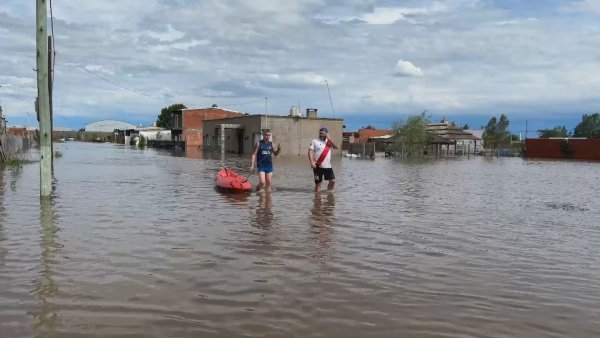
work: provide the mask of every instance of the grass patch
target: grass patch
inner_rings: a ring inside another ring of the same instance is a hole
[[[12,156],[7,156],[2,163],[1,161],[0,164],[0,165],[7,166],[22,166],[24,162],[23,160]]]

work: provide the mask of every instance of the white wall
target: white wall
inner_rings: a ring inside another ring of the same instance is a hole
[[[141,131],[138,133],[146,139],[146,140],[151,141],[157,140],[160,141],[171,141],[171,130],[161,130],[157,131],[153,130],[154,131]]]

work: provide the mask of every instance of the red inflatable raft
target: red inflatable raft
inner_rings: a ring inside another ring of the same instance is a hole
[[[245,176],[240,175],[233,171],[227,168],[223,168],[216,173],[215,180],[216,187],[219,189],[228,191],[233,192],[245,192],[251,190],[251,184]]]

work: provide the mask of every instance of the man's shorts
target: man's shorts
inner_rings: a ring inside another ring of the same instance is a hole
[[[273,171],[273,167],[271,166],[258,166],[257,169],[258,172],[272,173]]]
[[[332,168],[325,168],[317,167],[313,169],[315,183],[317,184],[321,183],[324,179],[329,181],[330,180],[334,180],[335,176]]]

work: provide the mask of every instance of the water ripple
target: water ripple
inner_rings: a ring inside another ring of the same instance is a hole
[[[105,337],[266,337],[592,337],[600,335],[600,280],[599,214],[597,163],[477,158],[411,162],[377,159],[373,161],[338,159],[334,161],[338,184],[334,193],[313,194],[310,171],[304,158],[277,158],[273,193],[224,194],[214,190],[214,173],[221,165],[245,170],[250,159],[235,157],[195,159],[174,156],[163,150],[138,150],[110,144],[56,144],[65,155],[55,162],[56,193],[51,202],[39,201],[38,165],[25,165],[20,170],[0,171],[0,332],[3,337],[51,336],[62,337],[100,336]],[[255,186],[256,175],[249,178]]]

